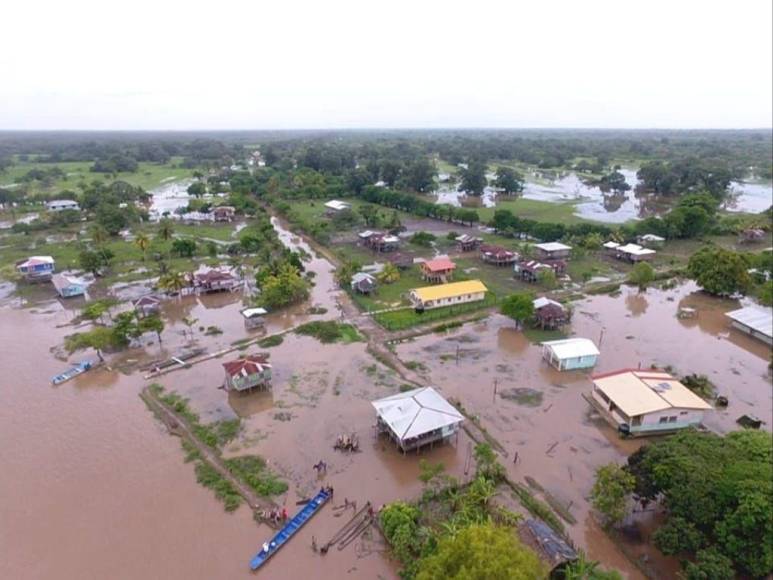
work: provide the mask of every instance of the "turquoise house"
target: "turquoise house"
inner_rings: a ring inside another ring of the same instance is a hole
[[[559,371],[591,368],[595,366],[600,352],[596,346],[591,340],[583,338],[571,338],[569,339],[559,340],[543,342],[543,358]]]
[[[86,285],[78,279],[67,276],[63,274],[57,274],[52,277],[52,282],[60,297],[66,298],[84,295],[86,291]]]

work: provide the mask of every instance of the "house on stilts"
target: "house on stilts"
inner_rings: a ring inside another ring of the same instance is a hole
[[[225,373],[224,388],[229,391],[232,390],[241,392],[250,390],[254,388],[265,389],[269,389],[272,376],[272,367],[268,360],[268,355],[262,354],[256,354],[223,363]]]

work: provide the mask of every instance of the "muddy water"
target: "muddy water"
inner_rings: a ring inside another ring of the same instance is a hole
[[[591,410],[581,395],[591,387],[588,374],[580,372],[558,373],[541,361],[540,347],[529,342],[508,320],[498,316],[444,336],[426,336],[400,346],[397,351],[403,360],[421,360],[428,365],[432,379],[446,395],[457,397],[506,448],[509,474],[516,479],[531,476],[571,509],[579,523],[569,527],[570,536],[594,558],[614,565],[635,577],[637,573],[589,517],[588,497],[596,467],[611,461],[621,462],[643,442],[624,440]],[[691,283],[669,291],[649,290],[645,295],[626,288],[619,297],[598,296],[576,303],[572,332],[601,343],[601,356],[596,371],[603,372],[625,367],[672,365],[677,373],[705,373],[730,400],[729,409],[708,414],[705,423],[709,428],[722,432],[736,428],[735,418],[750,411],[763,418],[773,415],[772,391],[767,370],[769,347],[731,329],[723,313],[737,307],[737,302],[716,300],[699,293]],[[633,542],[628,548],[638,555],[646,555],[662,577],[673,577],[679,563],[662,557],[652,547]],[[535,397],[513,400],[500,396],[514,388],[531,389],[543,397],[535,407]],[[698,308],[698,317],[688,321],[675,318],[680,305]],[[512,457],[517,451],[520,463],[512,465]]]
[[[730,188],[730,194],[729,199],[725,204],[725,209],[734,212],[742,212],[757,213],[762,212],[770,208],[773,203],[773,184],[769,181],[750,181],[748,182],[732,182]]]
[[[162,185],[150,191],[152,198],[150,209],[150,215],[152,219],[158,219],[167,214],[174,214],[176,209],[186,208],[190,200],[190,196],[186,190],[194,180],[181,180]]]

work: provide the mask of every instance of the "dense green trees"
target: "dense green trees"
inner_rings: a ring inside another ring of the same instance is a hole
[[[195,240],[188,238],[180,238],[173,241],[171,247],[171,252],[180,257],[192,257],[196,254],[197,246]]]
[[[599,180],[599,185],[603,191],[611,191],[615,193],[621,193],[630,190],[631,186],[627,183],[624,175],[616,169]]]
[[[659,194],[672,195],[700,191],[706,191],[718,199],[724,196],[733,178],[733,174],[726,162],[689,157],[670,161],[655,161],[643,163],[636,176],[641,180],[644,188]]]
[[[640,262],[635,264],[628,277],[629,282],[638,286],[640,290],[643,290],[648,284],[654,280],[655,276],[655,272],[652,266],[645,262]]]
[[[748,272],[749,266],[744,256],[735,252],[718,247],[706,246],[690,257],[687,269],[689,275],[707,292],[719,295],[731,295],[737,293],[746,293],[751,286],[751,278]]]
[[[626,515],[629,496],[635,485],[635,478],[620,466],[614,463],[610,463],[599,468],[596,473],[596,478],[591,493],[592,504],[604,517],[607,525],[618,525]]]
[[[534,307],[533,303],[534,297],[531,293],[513,293],[501,301],[500,312],[504,315],[512,319],[516,322],[516,327],[520,326],[523,322],[529,319],[534,314]]]
[[[666,553],[698,555],[698,562],[686,570],[690,578],[728,578],[726,560],[739,572],[759,577],[773,572],[773,520],[769,517],[773,510],[773,444],[769,433],[762,431],[739,431],[723,436],[689,430],[644,447],[629,457],[627,469],[635,478],[635,492],[640,499],[651,500],[659,498],[669,515],[666,523],[654,536],[656,544]]]
[[[486,176],[486,166],[484,162],[477,160],[471,160],[467,167],[461,169],[461,179],[460,190],[468,194],[478,196],[482,195],[484,189],[488,184]]]
[[[258,281],[260,288],[259,302],[263,307],[274,309],[279,308],[302,301],[308,297],[309,292],[308,283],[302,278],[298,269],[291,264],[285,263],[279,267],[277,271]]]
[[[546,571],[535,553],[522,545],[511,529],[487,523],[469,526],[455,535],[446,536],[439,540],[436,552],[420,562],[416,580],[432,580],[442,578],[452,580],[484,579],[495,580],[531,580],[543,577]]]
[[[187,193],[195,197],[199,197],[205,195],[207,192],[207,188],[205,183],[200,181],[196,181],[189,185],[187,189]]]
[[[496,175],[494,182],[495,187],[502,190],[502,192],[508,195],[513,195],[522,192],[525,185],[525,181],[522,174],[512,168],[505,166],[501,166],[497,168]]]

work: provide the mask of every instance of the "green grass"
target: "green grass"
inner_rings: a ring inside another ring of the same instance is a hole
[[[558,533],[563,535],[565,531],[564,525],[552,510],[549,505],[534,497],[532,493],[525,487],[517,483],[510,483],[511,487],[514,491],[514,495],[527,510],[535,516],[541,519]]]
[[[405,297],[411,289],[426,286],[426,282],[422,280],[418,266],[413,266],[405,270],[401,270],[401,279],[391,284],[380,284],[374,294],[368,296],[357,293],[352,294],[354,301],[363,309],[367,311],[378,310],[396,306],[408,303]]]
[[[486,297],[483,301],[467,303],[458,305],[428,310],[420,314],[411,308],[381,313],[374,315],[374,319],[381,325],[388,330],[393,331],[400,330],[426,323],[449,318],[495,305],[497,300],[493,293],[487,293]]]
[[[538,344],[545,341],[565,339],[568,336],[560,330],[544,330],[536,328],[525,328],[523,331],[524,336],[534,344]]]
[[[22,176],[31,170],[36,168],[47,169],[54,167],[58,167],[67,173],[67,178],[56,180],[48,187],[39,182],[30,182],[30,193],[56,193],[67,189],[77,191],[79,183],[84,181],[88,183],[94,180],[114,181],[113,176],[109,174],[97,173],[89,171],[94,162],[40,163],[32,161],[15,164],[0,176],[0,186],[19,182]],[[115,179],[125,181],[133,185],[137,185],[147,190],[155,188],[165,183],[168,178],[173,181],[192,177],[192,169],[178,167],[182,158],[172,158],[168,164],[159,164],[143,162],[139,164],[138,171],[129,173],[125,172],[118,173]]]
[[[265,338],[261,340],[257,344],[262,348],[269,348],[281,345],[285,338],[281,335],[274,335]]]
[[[361,341],[364,339],[353,326],[349,324],[343,324],[332,321],[313,321],[303,324],[295,329],[295,333],[300,335],[311,336],[326,344],[337,342],[341,342],[346,344]]]
[[[541,222],[561,223],[567,225],[590,221],[574,215],[574,202],[565,202],[557,203],[519,198],[514,200],[502,199],[498,200],[495,208],[478,208],[481,223],[485,223],[491,220],[496,209],[507,209],[520,218],[526,218]]]
[[[191,236],[195,238],[207,238],[227,242],[238,242],[234,235],[235,228],[233,224],[224,224],[205,224],[189,225],[175,224],[175,232],[185,236]]]
[[[225,510],[229,512],[234,511],[239,507],[243,500],[233,485],[209,464],[200,460],[196,462],[195,470],[197,482],[214,492],[215,496],[224,503]]]
[[[224,460],[226,466],[231,473],[245,483],[259,495],[265,497],[282,494],[288,489],[287,483],[281,480],[268,468],[264,459],[258,456],[252,455],[247,455]]]

